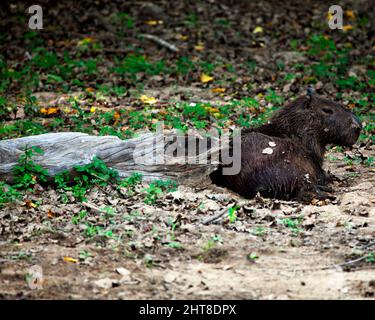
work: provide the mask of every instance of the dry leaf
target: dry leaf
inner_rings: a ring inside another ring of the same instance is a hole
[[[153,26],[161,24],[163,24],[163,21],[161,20],[149,20],[144,22],[147,24]]]
[[[119,111],[116,110],[114,113],[114,117],[116,120],[120,118],[121,116],[119,112]]]
[[[183,41],[187,41],[189,37],[185,35],[179,34],[177,35],[177,39]]]
[[[214,88],[210,90],[214,93],[224,93],[226,90],[226,88]]]
[[[57,114],[59,110],[58,108],[41,108],[40,111],[43,114],[49,115],[53,114]]]
[[[346,15],[349,19],[353,20],[355,19],[355,15],[354,11],[350,10],[346,10],[345,15],[346,13]]]
[[[257,26],[253,31],[254,34],[258,33],[262,33],[263,32],[263,28],[259,26]]]
[[[87,37],[79,41],[77,45],[79,46],[83,46],[93,42],[95,41],[94,39],[90,37]]]
[[[145,95],[142,95],[140,98],[140,100],[144,103],[149,105],[153,105],[153,104],[157,103],[158,100],[157,99],[153,97],[149,97]]]
[[[207,83],[214,80],[214,78],[204,73],[202,73],[200,77],[200,81],[203,83]]]
[[[328,12],[327,15],[327,20],[332,20],[334,18],[334,14],[330,12]]]
[[[345,32],[349,31],[353,29],[353,26],[351,25],[346,25],[342,27],[342,30]]]
[[[194,46],[194,49],[197,51],[204,51],[205,49],[205,47],[203,43],[198,43],[198,44]]]
[[[63,256],[63,260],[66,262],[73,263],[77,263],[78,261],[78,260],[71,257],[69,257],[65,256],[64,258]]]
[[[30,200],[26,200],[24,204],[27,208],[32,209],[30,208],[35,208],[38,206]]]
[[[218,109],[213,107],[208,106],[204,108],[206,109],[205,110],[210,113],[218,113],[219,111]]]
[[[52,219],[56,216],[55,215],[50,208],[47,214],[47,215],[49,219]]]

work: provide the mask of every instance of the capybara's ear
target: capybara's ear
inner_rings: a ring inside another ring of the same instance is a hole
[[[306,91],[306,95],[309,99],[313,99],[312,98],[314,94],[314,90],[312,86],[310,85],[309,84]]]
[[[310,84],[307,88],[306,92],[306,96],[303,104],[304,108],[310,108],[312,104],[311,103],[313,99],[314,94],[314,90],[312,86]]]

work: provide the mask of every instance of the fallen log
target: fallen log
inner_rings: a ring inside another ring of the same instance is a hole
[[[143,180],[147,182],[157,179],[172,179],[182,184],[193,185],[207,181],[210,173],[217,169],[219,161],[220,144],[213,138],[207,148],[200,148],[200,143],[208,139],[197,134],[187,136],[173,131],[161,134],[148,132],[131,139],[123,140],[115,136],[94,136],[83,133],[75,132],[51,133],[0,141],[0,179],[8,182],[12,182],[12,169],[26,148],[37,146],[45,152],[41,155],[35,155],[32,160],[47,170],[51,176],[58,174],[65,170],[72,171],[75,166],[80,166],[90,163],[95,156],[105,162],[108,167],[115,169],[119,172],[120,177],[126,177],[136,172],[142,174]],[[199,145],[194,150],[186,152],[182,145]],[[178,151],[184,150],[183,154]]]

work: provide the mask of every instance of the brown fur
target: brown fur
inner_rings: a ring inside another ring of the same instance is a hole
[[[283,199],[290,199],[297,198],[301,200],[310,201],[313,197],[326,198],[327,185],[329,178],[322,168],[324,154],[326,145],[333,144],[344,146],[352,146],[357,140],[361,129],[361,125],[358,119],[353,113],[337,103],[321,97],[313,96],[300,97],[274,114],[269,122],[257,128],[243,130],[242,137],[241,172],[236,175],[222,175],[221,168],[210,176],[214,183],[227,187],[245,197],[253,197],[259,192],[262,196]],[[270,147],[269,142],[275,143],[272,154],[262,154],[263,149]]]

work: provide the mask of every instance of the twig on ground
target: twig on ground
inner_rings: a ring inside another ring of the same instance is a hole
[[[206,225],[211,223],[219,219],[227,213],[230,208],[234,206],[235,205],[231,205],[220,211],[220,212],[213,216],[211,216],[203,220],[202,219],[202,224]]]
[[[123,48],[125,49],[117,48],[104,48],[103,47],[102,52],[110,54],[128,54],[134,52],[134,50],[130,48]]]
[[[148,34],[142,34],[142,37],[146,39],[148,39],[155,42],[156,43],[164,47],[165,47],[171,51],[175,52],[179,52],[179,50],[177,47],[170,43],[156,36]]]
[[[367,255],[363,256],[359,258],[345,262],[341,264],[335,265],[335,267],[343,267],[357,263],[366,259],[367,257]]]
[[[104,210],[100,208],[93,204],[86,202],[82,202],[82,205],[86,207],[87,208],[88,208],[97,213],[103,213],[104,211]]]
[[[375,245],[375,241],[371,242],[364,246],[365,249],[369,249],[368,248]]]

